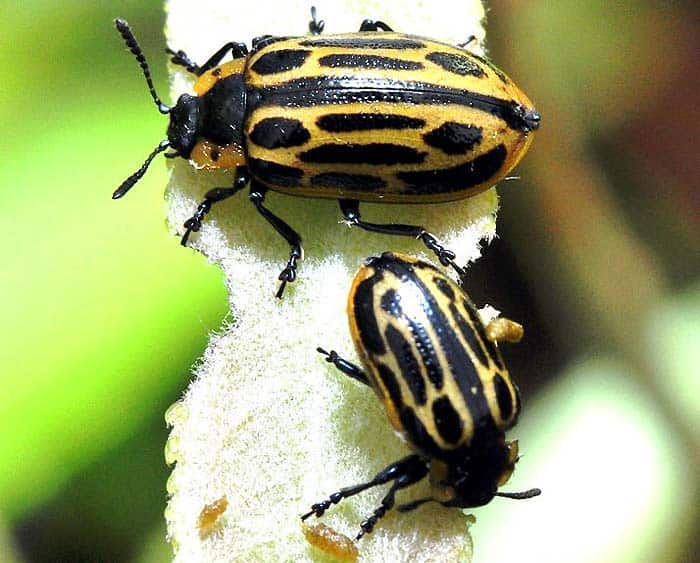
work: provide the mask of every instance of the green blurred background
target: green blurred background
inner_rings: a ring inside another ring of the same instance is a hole
[[[3,125],[0,184],[5,242],[0,291],[3,318],[0,349],[4,394],[0,399],[0,415],[7,428],[0,436],[0,561],[164,561],[170,558],[162,515],[165,503],[164,411],[186,388],[190,369],[227,313],[222,275],[199,255],[180,247],[164,226],[165,167],[157,161],[134,194],[116,203],[110,192],[141,162],[166,124],[153,106],[136,65],[112,27],[112,18],[122,16],[133,24],[154,71],[158,92],[168,92],[162,34],[164,18],[160,2],[56,3],[38,0],[3,5],[3,33],[0,39],[0,121]],[[519,172],[521,181],[503,183],[498,238],[471,269],[470,288],[477,302],[489,302],[526,325],[526,341],[505,351],[531,410],[519,435],[530,466],[548,458],[553,437],[593,409],[620,416],[644,437],[659,467],[682,467],[684,473],[657,477],[656,490],[644,532],[650,536],[676,532],[655,543],[619,535],[594,560],[692,561],[696,547],[699,399],[697,364],[700,339],[700,208],[698,160],[700,48],[697,3],[593,2],[493,1],[487,31],[492,58],[523,87],[543,115],[543,127]],[[633,487],[640,468],[630,467],[618,487]],[[593,433],[592,464],[604,464]],[[487,530],[491,506],[476,516]],[[501,541],[511,532],[493,526]],[[551,469],[566,479],[566,466]],[[600,498],[601,511],[615,499]],[[578,483],[567,482],[573,496]]]

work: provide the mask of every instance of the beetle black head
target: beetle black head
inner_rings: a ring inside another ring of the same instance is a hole
[[[148,85],[149,91],[157,107],[162,114],[168,114],[172,111],[170,107],[162,102],[156,93],[147,61],[127,22],[123,19],[117,18],[115,21],[115,25],[125,43],[137,60],[141,68]],[[147,158],[141,167],[124,181],[113,194],[113,199],[117,199],[126,194],[145,173],[154,157],[161,152],[165,151],[168,147],[173,146],[169,136],[169,140],[162,140]],[[171,127],[173,120],[171,116]]]
[[[200,97],[187,94],[181,95],[176,104],[170,111],[170,122],[167,133],[168,139],[171,147],[182,157],[188,158],[196,142],[201,125],[203,110]]]
[[[457,455],[451,462],[432,461],[430,475],[432,490],[432,499],[448,507],[471,508],[486,505],[496,496],[518,499],[530,498],[539,495],[541,491],[536,489],[515,493],[498,493],[498,487],[505,483],[513,471],[518,458],[516,442],[505,443],[501,438],[483,444],[473,445],[464,453]]]

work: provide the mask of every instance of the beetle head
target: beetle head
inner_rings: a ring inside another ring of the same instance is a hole
[[[170,111],[170,121],[167,133],[169,144],[177,153],[181,157],[188,158],[197,140],[199,131],[201,126],[203,109],[201,102],[201,98],[187,94],[182,94],[179,98],[176,104]]]
[[[518,441],[507,443],[501,438],[490,443],[474,445],[452,462],[433,461],[431,465],[430,477],[433,499],[446,506],[465,508],[479,507],[489,503],[496,496],[519,499],[531,498],[541,493],[540,489],[531,489],[527,491],[515,493],[498,493],[498,488],[507,482],[518,459]]]

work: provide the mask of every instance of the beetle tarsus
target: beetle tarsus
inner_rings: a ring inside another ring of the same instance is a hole
[[[325,24],[325,20],[317,20],[317,10],[315,6],[311,6],[311,19],[308,25],[309,32],[313,35],[320,35],[323,31]]]
[[[303,252],[300,246],[296,245],[292,247],[289,259],[286,266],[279,275],[278,278],[281,282],[278,290],[276,294],[276,298],[281,298],[284,292],[284,290],[287,284],[295,281],[297,276],[297,260],[303,257]]]
[[[165,50],[167,54],[171,55],[170,61],[174,64],[178,66],[182,66],[189,72],[196,75],[200,75],[200,66],[191,60],[187,54],[181,50],[176,51],[167,46]]]
[[[368,489],[393,481],[389,490],[382,500],[380,506],[366,519],[360,524],[361,530],[356,537],[357,541],[364,535],[372,532],[378,520],[384,516],[394,505],[396,492],[413,484],[423,479],[428,474],[428,466],[423,458],[418,455],[414,454],[405,457],[388,466],[381,471],[370,481],[349,487],[343,488],[332,494],[327,499],[312,505],[310,511],[301,516],[302,521],[313,515],[320,518],[333,504],[337,504],[342,500],[360,493]]]
[[[203,218],[210,210],[212,205],[210,200],[206,199],[201,203],[199,204],[195,214],[186,221],[183,225],[186,230],[181,239],[181,245],[186,247],[191,233],[197,232],[201,229]]]
[[[436,256],[441,264],[446,267],[451,267],[457,274],[462,282],[464,281],[466,274],[463,268],[455,262],[456,254],[439,243],[437,239],[431,234],[424,230],[419,237],[428,249],[432,251]]]
[[[201,228],[205,216],[210,211],[213,204],[233,196],[237,193],[245,186],[248,181],[248,177],[247,170],[241,166],[238,170],[232,187],[219,187],[211,189],[206,193],[203,201],[199,204],[195,213],[183,225],[186,230],[181,240],[182,246],[186,246],[192,232],[198,232]]]

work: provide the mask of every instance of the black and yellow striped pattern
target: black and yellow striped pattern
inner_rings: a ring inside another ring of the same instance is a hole
[[[430,264],[397,253],[387,253],[369,260],[358,272],[353,282],[348,301],[348,313],[352,336],[374,389],[382,401],[392,425],[418,453],[430,458],[452,463],[464,457],[464,450],[477,449],[485,443],[503,445],[503,433],[515,424],[520,410],[519,392],[511,379],[496,344],[487,338],[484,326],[468,295],[455,283]]]
[[[390,202],[439,202],[461,199],[485,190],[503,178],[523,157],[532,139],[531,133],[540,123],[527,97],[500,71],[486,61],[462,49],[422,38],[390,32],[366,32],[342,35],[268,40],[250,55],[245,66],[246,114],[243,130],[248,167],[252,175],[270,188],[294,195]]]

